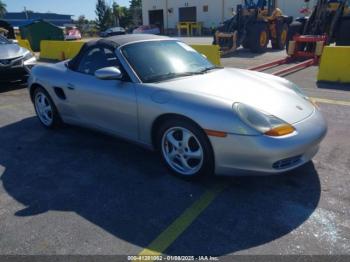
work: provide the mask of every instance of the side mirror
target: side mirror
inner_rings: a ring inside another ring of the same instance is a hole
[[[104,67],[106,68],[102,68],[96,71],[95,72],[95,77],[102,80],[118,80],[122,79],[123,75],[120,70],[116,67]]]

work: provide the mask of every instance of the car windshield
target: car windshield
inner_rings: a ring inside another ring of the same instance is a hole
[[[189,46],[181,42],[168,40],[166,41],[152,41],[136,43],[127,45],[122,48],[122,52],[141,80],[146,83],[157,82],[190,75],[203,74],[218,67],[216,67],[211,63],[202,55]]]
[[[0,44],[10,44],[10,42],[4,37],[0,35]]]

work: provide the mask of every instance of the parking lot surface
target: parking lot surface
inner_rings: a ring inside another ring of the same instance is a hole
[[[218,256],[240,254],[350,254],[350,116],[350,85],[315,84],[317,68],[312,67],[286,77],[301,86],[307,94],[317,99],[329,126],[328,134],[322,144],[319,152],[312,162],[293,171],[282,175],[262,177],[213,177],[191,182],[171,176],[161,164],[156,154],[119,139],[76,127],[69,126],[56,130],[45,130],[35,117],[34,110],[24,85],[1,83],[0,98],[0,254],[111,254],[134,255],[150,250],[171,255],[195,255],[208,254]],[[285,52],[271,52],[261,55],[255,55],[240,49],[237,53],[222,59],[224,66],[245,68],[283,57]]]

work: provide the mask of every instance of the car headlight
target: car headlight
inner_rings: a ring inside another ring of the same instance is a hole
[[[274,116],[260,111],[250,106],[246,105],[242,103],[234,103],[233,108],[243,122],[254,129],[261,133],[266,135],[275,137],[282,136],[293,133],[296,130],[293,126],[278,118]]]
[[[27,54],[26,52],[23,58],[24,61],[28,60],[34,57],[34,54],[28,51]]]

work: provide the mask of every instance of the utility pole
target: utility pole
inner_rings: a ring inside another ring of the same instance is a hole
[[[166,0],[166,8],[165,9],[166,13],[165,11],[166,17],[166,26],[165,33],[168,34],[168,30],[169,26],[168,25],[169,21],[168,17],[169,13],[168,4],[168,0]]]
[[[26,18],[26,20],[30,20],[29,19],[26,7],[24,5],[24,11]]]
[[[224,22],[225,20],[225,0],[222,0],[222,13],[221,22]]]

